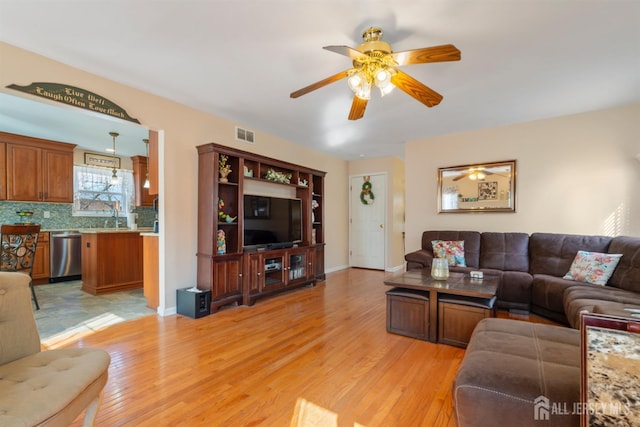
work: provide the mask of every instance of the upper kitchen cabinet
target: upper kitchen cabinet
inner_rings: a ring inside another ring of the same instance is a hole
[[[0,173],[0,200],[6,200],[6,173]],[[4,142],[0,142],[0,165],[5,171],[6,159],[6,145]]]
[[[148,190],[149,194],[154,195],[158,195],[159,163],[158,164],[159,148],[159,139],[157,131],[149,130],[149,143],[148,162],[148,166],[150,185]]]
[[[144,188],[144,183],[148,173],[148,159],[144,156],[133,156],[131,158],[133,165],[133,173],[135,192],[135,201],[137,207],[144,206],[152,207],[153,205],[154,195],[150,194],[150,188]]]
[[[0,142],[6,144],[6,199],[16,201],[40,201],[66,203],[73,203],[73,154],[74,144],[63,143],[0,132]]]

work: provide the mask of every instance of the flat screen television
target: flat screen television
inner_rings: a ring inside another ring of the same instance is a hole
[[[246,251],[292,247],[295,243],[302,242],[302,207],[300,199],[272,197],[266,196],[244,195],[243,236],[243,246]]]

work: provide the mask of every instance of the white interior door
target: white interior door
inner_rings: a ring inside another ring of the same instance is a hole
[[[355,176],[350,179],[350,266],[364,268],[385,270],[386,232],[386,174],[376,174],[378,175]]]

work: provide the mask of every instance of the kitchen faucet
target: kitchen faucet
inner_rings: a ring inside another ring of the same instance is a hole
[[[115,228],[118,229],[119,229],[119,214],[118,209],[114,207],[113,212],[113,213],[112,217],[115,218]]]

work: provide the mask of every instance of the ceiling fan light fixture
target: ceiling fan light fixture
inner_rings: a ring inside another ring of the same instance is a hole
[[[380,91],[382,97],[392,92],[395,87],[391,82],[392,74],[390,70],[386,69],[380,69],[376,72],[375,79],[375,84]]]
[[[356,93],[360,90],[362,86],[363,80],[360,75],[360,73],[356,73],[349,77],[348,82],[349,88],[355,93]]]
[[[348,86],[354,93],[358,97],[365,100],[369,100],[371,91],[371,79],[364,70],[362,70],[352,75],[348,80]]]
[[[371,91],[371,83],[368,81],[363,81],[360,89],[356,92],[355,91],[355,95],[361,99],[365,100],[369,100],[370,99]]]
[[[376,86],[380,87],[385,85],[390,82],[391,77],[391,73],[387,70],[382,68],[377,70],[375,75],[376,81]]]
[[[378,87],[382,97],[390,93],[396,87],[427,107],[434,107],[442,101],[443,97],[438,93],[396,67],[407,65],[452,61],[457,61],[461,59],[460,51],[452,44],[421,48],[406,51],[394,52],[389,44],[382,40],[383,30],[378,27],[369,27],[362,34],[364,42],[354,49],[348,46],[323,46],[324,49],[349,57],[352,61],[353,67],[309,85],[290,94],[290,98],[296,98],[347,77],[348,86],[354,94],[351,108],[348,116],[348,120],[357,120],[362,118],[373,86]]]

